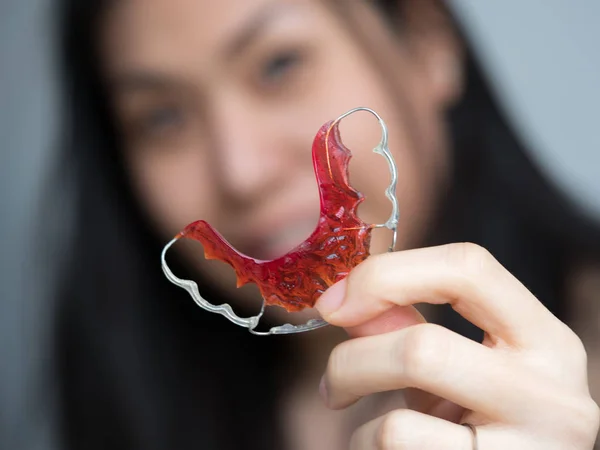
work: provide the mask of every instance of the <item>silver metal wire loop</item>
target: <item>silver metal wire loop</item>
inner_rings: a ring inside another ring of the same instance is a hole
[[[161,253],[161,266],[166,277],[174,284],[188,291],[196,304],[207,311],[222,315],[235,324],[247,328],[252,333],[258,335],[274,335],[299,333],[313,330],[329,325],[324,319],[310,319],[306,323],[297,325],[287,324],[273,327],[264,332],[255,330],[264,314],[265,305],[264,300],[259,314],[249,317],[240,317],[235,313],[230,305],[226,303],[218,305],[214,304],[203,298],[195,281],[182,279],[173,274],[166,261],[166,253],[178,239],[176,238],[166,244]],[[387,228],[393,231],[392,242],[388,251],[394,251],[396,245],[399,216],[398,202],[396,197],[397,169],[393,157],[388,148],[388,132],[387,127],[379,115],[370,108],[357,107],[341,115],[332,123],[332,127],[346,117],[359,111],[369,112],[375,116],[379,122],[382,130],[382,136],[380,142],[372,151],[385,157],[391,174],[391,180],[385,194],[392,204],[392,211],[390,217],[385,223],[375,225],[376,228]]]

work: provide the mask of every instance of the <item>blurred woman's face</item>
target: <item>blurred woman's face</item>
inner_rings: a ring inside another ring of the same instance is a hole
[[[364,105],[377,111],[390,127],[390,148],[395,157],[399,173],[398,196],[401,209],[399,248],[417,245],[427,227],[445,168],[446,158],[443,111],[456,94],[457,62],[451,45],[426,26],[433,11],[416,11],[414,39],[396,38],[370,4],[357,0],[337,2],[348,16],[361,18],[353,29],[324,1],[312,0],[121,0],[109,8],[100,30],[102,63],[124,144],[125,159],[137,196],[166,239],[197,218],[208,221],[242,252],[265,260],[280,256],[308,237],[315,227],[319,212],[319,200],[311,160],[311,144],[320,125],[355,107]],[[368,222],[385,222],[390,212],[390,204],[383,194],[390,177],[385,161],[371,152],[380,139],[379,125],[368,113],[358,113],[344,120],[340,128],[343,141],[354,154],[350,167],[350,183],[368,196],[358,212]],[[391,236],[374,232],[372,253],[384,251]],[[203,269],[224,283],[218,266],[211,264]],[[200,251],[192,256],[203,265]]]

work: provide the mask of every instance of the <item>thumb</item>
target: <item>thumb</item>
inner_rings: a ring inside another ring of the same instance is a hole
[[[427,322],[420,312],[413,306],[394,306],[384,310],[377,316],[366,320],[362,323],[349,327],[341,323],[330,320],[328,312],[334,311],[343,303],[346,292],[347,279],[343,279],[332,286],[317,300],[315,307],[324,319],[333,325],[342,326],[348,333],[352,337],[358,337],[382,334],[401,329],[418,324]]]

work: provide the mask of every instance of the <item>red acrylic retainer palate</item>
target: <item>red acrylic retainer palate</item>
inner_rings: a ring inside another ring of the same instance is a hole
[[[296,325],[287,324],[271,328],[268,332],[259,332],[255,330],[266,306],[280,306],[293,313],[313,306],[320,295],[330,286],[347,276],[350,270],[368,257],[372,230],[376,228],[385,227],[393,231],[393,239],[390,251],[395,245],[399,212],[395,193],[397,177],[396,166],[387,146],[387,128],[379,116],[369,108],[356,108],[323,125],[314,139],[312,151],[313,164],[320,196],[320,217],[315,230],[305,241],[284,255],[272,260],[260,260],[245,255],[236,250],[207,222],[199,220],[188,225],[162,250],[162,267],[170,281],[188,290],[198,305],[212,312],[220,313],[238,325],[248,327],[254,334],[285,334],[306,331],[324,326],[326,322],[321,319],[311,319],[306,324]],[[382,140],[373,151],[384,156],[388,162],[392,180],[385,193],[392,203],[392,213],[386,224],[367,224],[357,216],[357,207],[364,200],[364,196],[349,185],[348,165],[352,154],[341,142],[339,127],[340,120],[356,111],[367,111],[376,116],[382,126]],[[197,240],[203,245],[205,257],[222,261],[230,265],[236,272],[238,288],[250,282],[257,285],[264,300],[261,312],[256,316],[245,318],[237,316],[228,304],[214,305],[201,296],[195,282],[177,278],[167,266],[165,258],[166,252],[174,242],[182,238]]]

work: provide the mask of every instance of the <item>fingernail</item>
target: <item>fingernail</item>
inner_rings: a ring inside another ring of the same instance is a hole
[[[322,375],[319,386],[319,393],[326,405],[327,405],[328,401],[327,392],[327,388],[324,375],[323,377]]]
[[[323,318],[325,319],[340,308],[344,299],[346,291],[346,280],[341,280],[326,290],[320,298],[316,301],[315,307],[320,313]]]

